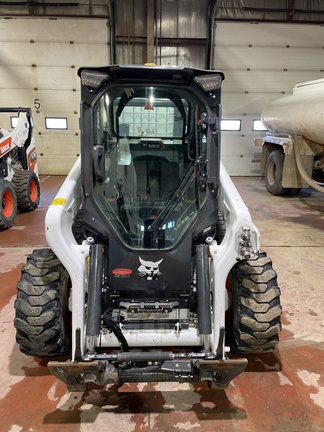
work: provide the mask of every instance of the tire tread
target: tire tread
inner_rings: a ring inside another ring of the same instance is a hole
[[[15,301],[15,314],[14,325],[16,329],[16,340],[19,345],[20,350],[27,355],[38,356],[53,356],[64,355],[69,351],[71,344],[71,337],[70,332],[66,325],[65,318],[65,310],[68,293],[68,285],[69,277],[66,270],[54,254],[50,249],[36,249],[27,257],[27,262],[23,267],[21,273],[21,278],[17,286],[17,297]]]
[[[236,264],[230,275],[233,298],[233,312],[234,316],[233,321],[232,337],[233,347],[236,352],[255,353],[260,353],[273,351],[278,344],[281,327],[280,319],[282,310],[280,304],[280,289],[277,285],[277,275],[272,266],[272,262],[263,252],[259,254],[256,260],[250,260]]]

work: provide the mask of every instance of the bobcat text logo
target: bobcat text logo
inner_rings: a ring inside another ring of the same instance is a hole
[[[141,263],[140,267],[138,269],[138,274],[139,276],[147,279],[148,280],[157,280],[162,273],[159,270],[159,266],[163,260],[163,259],[160,260],[156,262],[142,260],[139,256],[139,259]]]
[[[7,139],[0,144],[0,149],[1,155],[3,155],[10,150],[11,146],[11,138],[9,138]]]

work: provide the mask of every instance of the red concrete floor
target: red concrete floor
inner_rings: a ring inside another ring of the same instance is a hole
[[[263,180],[258,178],[235,178],[234,181],[250,209],[254,221],[261,231],[261,244],[272,259],[282,291],[283,325],[279,347],[274,354],[263,356],[250,356],[248,370],[233,381],[226,391],[210,391],[206,385],[196,385],[165,383],[110,385],[103,389],[93,389],[83,393],[69,393],[62,383],[49,374],[45,359],[32,358],[21,354],[15,342],[15,333],[13,325],[16,284],[20,276],[20,270],[29,251],[46,244],[43,225],[46,209],[64,179],[63,177],[43,177],[41,183],[42,194],[40,206],[35,212],[18,215],[16,223],[10,230],[0,233],[0,325],[1,341],[0,362],[1,366],[0,389],[0,432],[18,432],[22,431],[49,432],[63,431],[67,432],[84,431],[134,432],[161,431],[279,432],[324,431],[324,315],[323,311],[324,293],[323,275],[324,271],[324,196],[308,188],[296,197],[273,197],[266,192]]]

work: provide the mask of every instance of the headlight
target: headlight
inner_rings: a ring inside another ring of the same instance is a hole
[[[209,75],[199,75],[194,77],[194,81],[207,93],[208,92],[212,92],[218,89],[220,89],[222,81],[222,79],[221,75],[217,74],[211,74]]]
[[[96,71],[87,70],[83,70],[81,73],[81,79],[82,85],[86,86],[90,91],[94,91],[98,89],[103,83],[109,79],[109,74],[107,73]]]

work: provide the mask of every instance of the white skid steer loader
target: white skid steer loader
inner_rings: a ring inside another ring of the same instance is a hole
[[[78,73],[81,79],[81,154],[48,210],[45,223],[46,235],[50,249],[37,249],[31,254],[22,270],[15,307],[16,338],[22,352],[34,356],[72,355],[69,361],[49,361],[48,366],[52,374],[64,382],[71,391],[85,389],[89,382],[102,386],[111,383],[161,381],[189,382],[208,381],[212,388],[226,388],[230,381],[246,369],[248,359],[230,357],[229,351],[244,354],[271,352],[276,347],[281,326],[280,292],[271,261],[260,249],[259,233],[252,221],[248,210],[220,161],[220,146],[221,86],[224,76],[221,72],[175,67],[131,66],[110,66],[98,68],[81,68]]]
[[[0,114],[13,114],[18,116],[17,125],[13,130],[8,130],[0,127],[0,197],[1,201],[0,214],[0,230],[4,230],[10,228],[15,222],[17,213],[17,209],[23,211],[32,211],[38,207],[40,198],[40,190],[35,140],[32,135],[33,131],[33,122],[31,108],[0,108]]]

